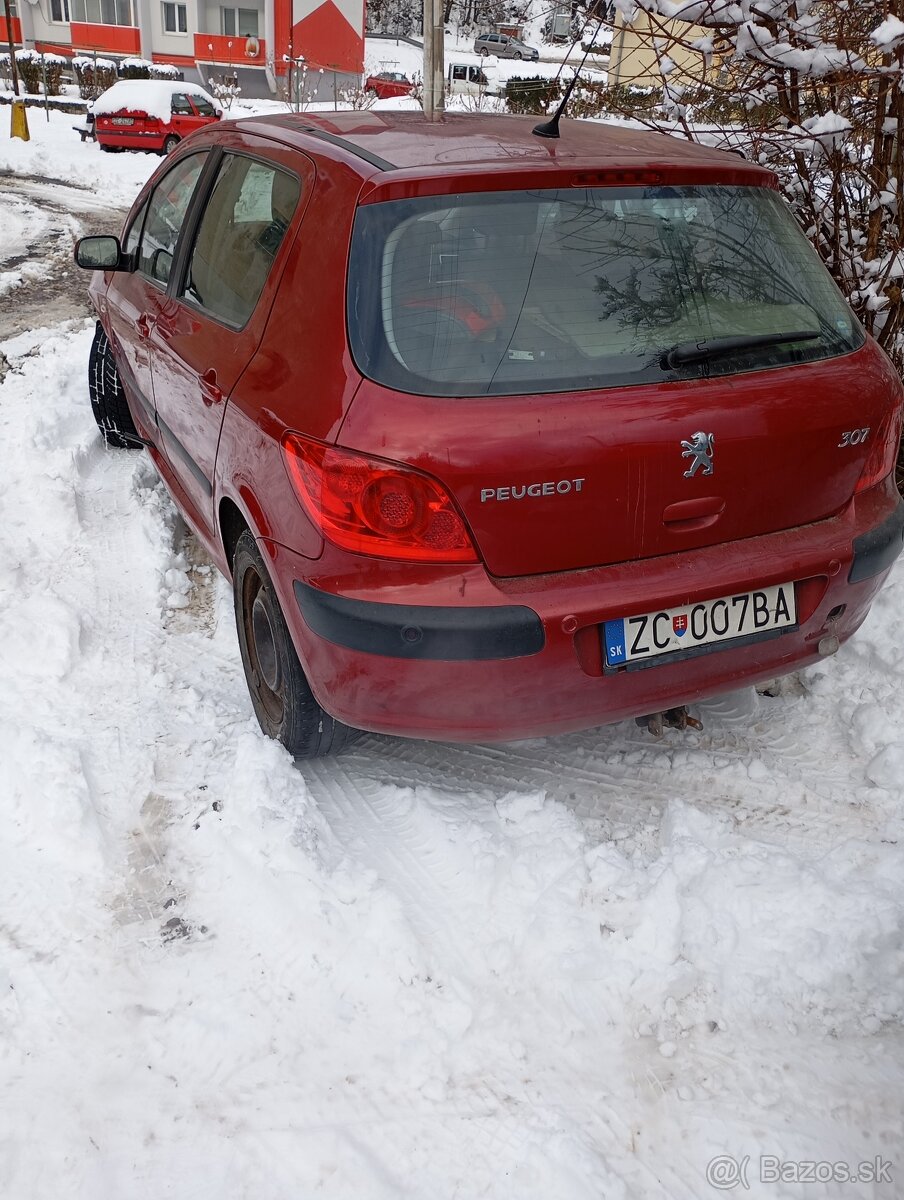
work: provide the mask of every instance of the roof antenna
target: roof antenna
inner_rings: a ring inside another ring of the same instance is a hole
[[[601,18],[593,37],[589,42],[581,61],[566,89],[562,98],[552,118],[548,121],[537,125],[533,128],[532,133],[539,137],[550,139],[556,139],[560,138],[559,123],[578,79],[579,74],[585,64],[591,48],[595,43],[604,22]]]

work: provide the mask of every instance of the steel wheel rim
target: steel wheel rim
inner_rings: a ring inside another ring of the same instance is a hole
[[[242,587],[242,614],[244,637],[248,655],[250,683],[269,720],[276,725],[281,723],[285,708],[283,694],[284,684],[273,626],[272,600],[260,576],[255,569],[249,568],[244,577]]]

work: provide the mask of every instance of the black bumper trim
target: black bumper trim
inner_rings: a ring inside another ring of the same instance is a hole
[[[904,502],[899,502],[894,512],[878,526],[853,540],[853,559],[848,578],[848,583],[855,583],[874,577],[889,568],[901,552],[904,541]]]
[[[453,607],[400,605],[351,599],[334,595],[295,581],[294,592],[303,618],[314,632],[332,643],[362,652],[396,658],[444,661],[475,661],[526,657],[540,652],[545,644],[544,628],[538,615],[527,606]]]

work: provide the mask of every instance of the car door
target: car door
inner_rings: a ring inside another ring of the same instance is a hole
[[[207,157],[206,151],[182,159],[161,178],[133,220],[125,238],[124,250],[135,255],[135,269],[114,273],[104,299],[108,326],[117,363],[133,413],[147,432],[154,430],[154,401],[150,346],[150,334],[166,292],[169,269],[174,257],[179,234]]]
[[[182,139],[207,123],[207,120],[202,117],[193,106],[187,93],[174,93],[171,99],[171,128]]]
[[[190,92],[188,95],[189,100],[199,120],[199,126],[208,124],[220,118],[220,113],[211,103],[209,99],[195,92]]]
[[[310,193],[314,173],[313,164],[302,156],[246,135],[237,140],[242,149],[228,149],[220,158],[206,202],[180,255],[179,279],[161,307],[152,332],[152,354],[157,421],[168,462],[202,529],[213,532],[213,482],[218,439],[227,399],[260,342],[282,266],[287,230]]]

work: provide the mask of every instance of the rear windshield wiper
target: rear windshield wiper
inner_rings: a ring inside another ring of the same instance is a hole
[[[679,343],[664,353],[662,360],[664,366],[669,368],[706,361],[715,357],[754,348],[815,339],[821,336],[819,331],[810,330],[730,336]]]

